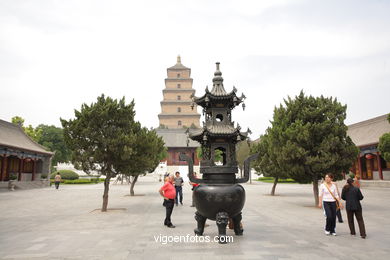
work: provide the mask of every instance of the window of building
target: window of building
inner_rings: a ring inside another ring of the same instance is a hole
[[[177,110],[177,112],[181,112],[181,107],[178,107]]]
[[[181,88],[181,84],[177,84],[177,88]]]
[[[181,100],[181,96],[179,94],[177,97],[177,100]]]
[[[182,125],[182,121],[179,120],[178,122],[178,126],[181,126]]]
[[[177,76],[177,78],[180,78],[180,73],[178,73]]]

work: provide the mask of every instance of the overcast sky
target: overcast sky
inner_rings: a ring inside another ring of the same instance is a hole
[[[307,95],[336,97],[340,102],[348,106],[346,123],[350,124],[385,114],[390,112],[390,1],[312,1],[279,1],[275,0],[231,1],[168,1],[126,1],[81,1],[31,1],[1,0],[0,5],[0,119],[10,121],[12,117],[17,115],[25,118],[25,124],[44,124],[60,126],[59,118],[69,119],[74,117],[74,109],[80,109],[82,103],[92,103],[101,93],[116,98],[126,97],[128,102],[135,98],[137,118],[145,127],[157,127],[166,69],[176,63],[176,56],[180,54],[184,65],[191,68],[197,97],[202,95],[207,84],[211,86],[216,61],[221,62],[225,90],[230,91],[235,85],[240,96],[242,91],[247,97],[245,111],[237,107],[232,118],[245,129],[251,127],[253,140],[264,132],[273,116],[273,109],[287,97],[297,95],[302,88]]]

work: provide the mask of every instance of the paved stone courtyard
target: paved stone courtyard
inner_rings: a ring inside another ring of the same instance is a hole
[[[390,188],[363,188],[363,212],[368,236],[365,240],[358,237],[350,237],[347,223],[337,224],[337,237],[325,236],[323,229],[325,221],[322,210],[315,208],[311,185],[281,184],[277,185],[277,196],[269,196],[271,184],[261,183],[245,184],[247,198],[243,213],[244,236],[240,237],[233,236],[234,241],[226,245],[211,242],[207,243],[175,242],[168,243],[156,242],[155,238],[167,236],[192,236],[195,225],[194,214],[195,209],[190,207],[191,191],[187,182],[184,191],[184,206],[175,207],[172,218],[176,228],[171,230],[163,226],[165,211],[162,205],[162,200],[157,191],[161,185],[156,178],[149,176],[140,178],[135,187],[136,196],[129,197],[129,185],[111,185],[109,196],[109,212],[103,214],[99,211],[102,201],[103,185],[62,185],[58,191],[52,187],[32,190],[0,191],[0,259],[276,259],[390,259]],[[214,222],[209,221],[204,234],[212,237],[218,233]],[[233,231],[228,230],[228,235],[234,235]],[[346,214],[343,210],[343,217],[346,222]]]

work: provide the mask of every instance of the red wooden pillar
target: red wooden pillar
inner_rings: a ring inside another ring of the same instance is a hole
[[[359,176],[361,180],[363,174],[362,173],[362,169],[361,165],[360,154],[358,156],[358,162]]]
[[[31,180],[34,181],[35,177],[36,167],[36,162],[34,158],[32,161],[33,165],[32,178]]]
[[[6,155],[4,154],[2,159],[2,163],[1,165],[2,167],[0,169],[0,181],[3,181],[3,176],[6,174],[4,173],[6,168],[5,169],[6,159]]]
[[[23,159],[21,158],[19,158],[19,164],[18,177],[18,181],[21,181],[21,177],[23,166]]]
[[[379,152],[376,153],[378,168],[379,176],[382,181],[383,179],[383,174],[381,164],[380,156]]]

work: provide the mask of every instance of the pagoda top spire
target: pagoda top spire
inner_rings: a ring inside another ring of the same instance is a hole
[[[175,70],[189,70],[189,68],[185,67],[181,62],[181,57],[179,54],[177,57],[177,61],[175,65],[173,66],[168,68],[168,69]]]
[[[216,96],[224,96],[228,95],[225,89],[224,90],[223,81],[222,73],[220,70],[220,62],[216,62],[216,70],[214,74],[213,83],[213,87],[211,91],[212,94]]]
[[[223,80],[222,73],[220,70],[220,63],[216,61],[216,70],[214,74],[213,82],[213,86],[211,91],[206,87],[204,95],[200,97],[192,96],[193,103],[201,106],[204,108],[212,107],[217,103],[221,104],[221,102],[226,103],[226,106],[232,109],[237,106],[244,101],[245,97],[243,94],[239,98],[236,94],[237,90],[233,85],[233,89],[231,92],[227,93],[223,85]]]

